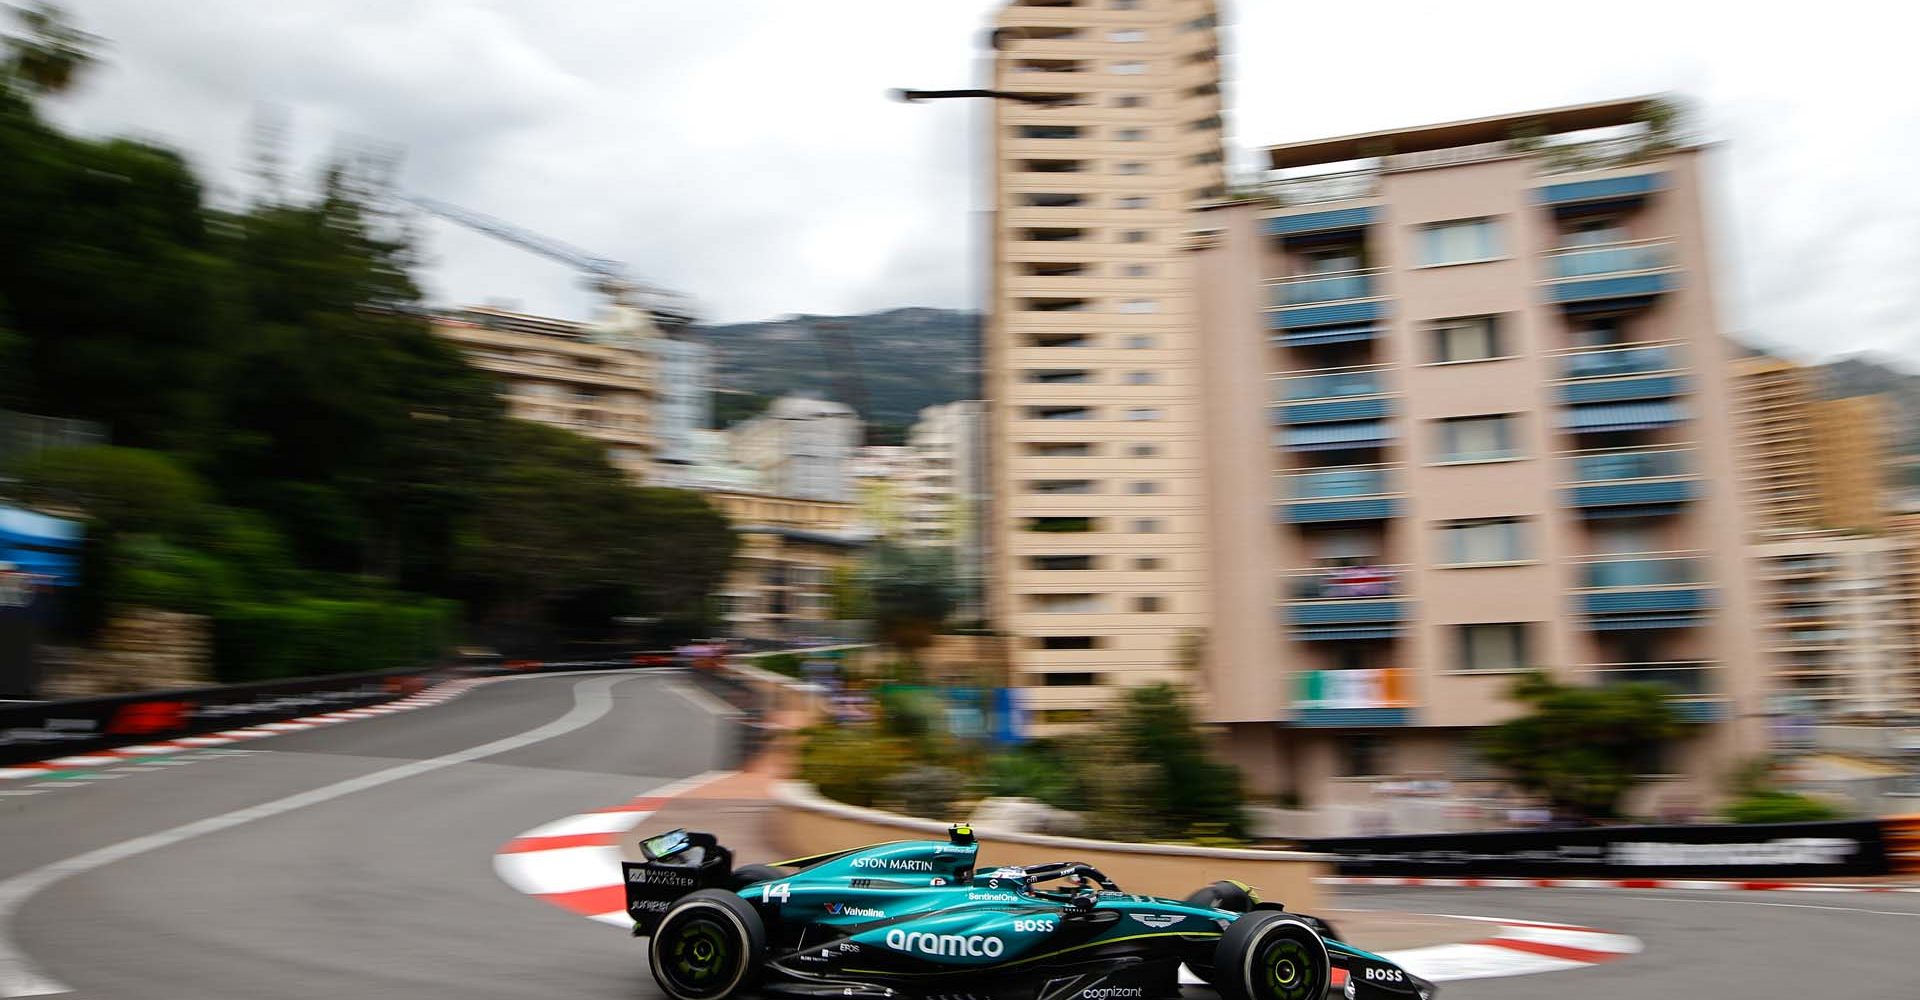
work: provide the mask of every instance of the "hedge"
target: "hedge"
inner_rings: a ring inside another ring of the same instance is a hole
[[[216,678],[226,683],[396,668],[424,664],[438,657],[453,641],[459,608],[453,601],[434,599],[369,601],[307,598],[278,603],[240,603],[223,606],[214,617],[213,661]]]

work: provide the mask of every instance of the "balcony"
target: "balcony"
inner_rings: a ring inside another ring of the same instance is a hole
[[[1410,616],[1410,603],[1403,599],[1401,570],[1397,567],[1357,566],[1294,574],[1283,580],[1287,620],[1296,639],[1312,641],[1391,638],[1400,634],[1400,624]]]
[[[1295,674],[1295,686],[1292,702],[1292,723],[1302,727],[1409,726],[1414,705],[1410,692],[1411,680],[1410,672],[1402,668],[1306,671]]]
[[[1598,559],[1580,563],[1576,604],[1590,631],[1629,631],[1683,628],[1701,625],[1713,603],[1713,590],[1707,586],[1704,563],[1696,557],[1659,555]]]
[[[1385,302],[1378,298],[1375,276],[1381,272],[1377,268],[1332,274],[1291,276],[1271,282],[1269,328],[1279,332],[1279,341],[1288,346],[1311,346],[1369,340],[1379,335],[1387,312]]]
[[[1382,467],[1344,467],[1278,476],[1275,481],[1275,501],[1279,506],[1278,519],[1288,523],[1320,523],[1382,520],[1400,516],[1401,498],[1392,470]]]
[[[1561,379],[1576,380],[1680,371],[1683,367],[1679,346],[1670,344],[1578,351],[1561,355]]]
[[[1271,178],[1256,185],[1255,193],[1270,199],[1282,207],[1293,207],[1378,197],[1380,187],[1379,170],[1367,170]],[[1322,224],[1310,216],[1334,216],[1334,212],[1317,212],[1310,215],[1275,216],[1268,219],[1268,230],[1277,234],[1326,230],[1314,227]],[[1355,224],[1364,225],[1371,221],[1371,208],[1353,210],[1370,214],[1331,221],[1351,229]]]
[[[1283,377],[1273,382],[1274,423],[1280,425],[1324,424],[1358,421],[1377,421],[1391,415],[1392,407],[1383,390],[1381,369],[1374,367],[1335,371],[1322,375]]]
[[[1545,185],[1534,189],[1537,201],[1558,213],[1592,210],[1599,206],[1632,207],[1668,186],[1666,172],[1647,172]]]
[[[1723,721],[1729,717],[1729,699],[1720,691],[1718,662],[1657,662],[1589,665],[1584,668],[1603,685],[1636,683],[1660,685],[1670,689],[1668,699],[1680,721],[1688,723],[1705,723]]]
[[[1671,240],[1650,240],[1594,246],[1570,247],[1549,251],[1546,256],[1547,283],[1545,287],[1548,300],[1571,311],[1630,308],[1650,304],[1654,299],[1676,287]]]
[[[1589,518],[1643,516],[1676,512],[1682,504],[1698,498],[1700,479],[1693,469],[1693,453],[1684,449],[1620,449],[1577,454],[1564,459],[1564,480],[1572,485],[1562,493],[1567,504]]]

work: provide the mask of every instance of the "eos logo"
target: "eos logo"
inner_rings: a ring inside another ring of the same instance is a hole
[[[1388,982],[1398,983],[1404,982],[1405,976],[1401,970],[1392,969],[1366,968],[1364,972],[1364,978],[1369,981]]]
[[[1004,942],[996,936],[940,934],[921,932],[909,932],[894,928],[887,933],[885,940],[888,947],[900,951],[936,956],[1000,957],[1004,949]]]
[[[1014,919],[1013,925],[1015,932],[1052,932],[1055,928],[1055,922],[1050,919]]]
[[[935,870],[931,862],[918,859],[857,858],[852,863],[853,868],[880,868],[899,871],[917,871],[930,872]]]

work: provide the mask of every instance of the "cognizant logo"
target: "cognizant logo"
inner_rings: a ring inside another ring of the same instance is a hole
[[[999,957],[1004,951],[1003,940],[994,936],[943,934],[912,932],[895,929],[888,932],[885,939],[887,946],[896,950],[935,956]]]
[[[1144,996],[1144,987],[1090,987],[1081,990],[1079,996],[1088,1000],[1122,1000],[1122,998],[1139,998]]]

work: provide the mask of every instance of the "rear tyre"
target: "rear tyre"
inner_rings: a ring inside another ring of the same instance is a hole
[[[1330,980],[1331,963],[1325,944],[1312,927],[1294,916],[1275,911],[1256,911],[1233,921],[1216,947],[1214,985],[1227,1000],[1324,1000]]]
[[[738,890],[757,883],[785,878],[789,874],[781,869],[766,865],[746,865],[734,869],[731,876],[733,889]]]
[[[744,992],[752,986],[760,971],[765,948],[765,930],[758,913],[735,893],[718,889],[702,889],[680,899],[667,909],[652,937],[649,949],[649,968],[661,990],[673,1000],[722,1000]]]

